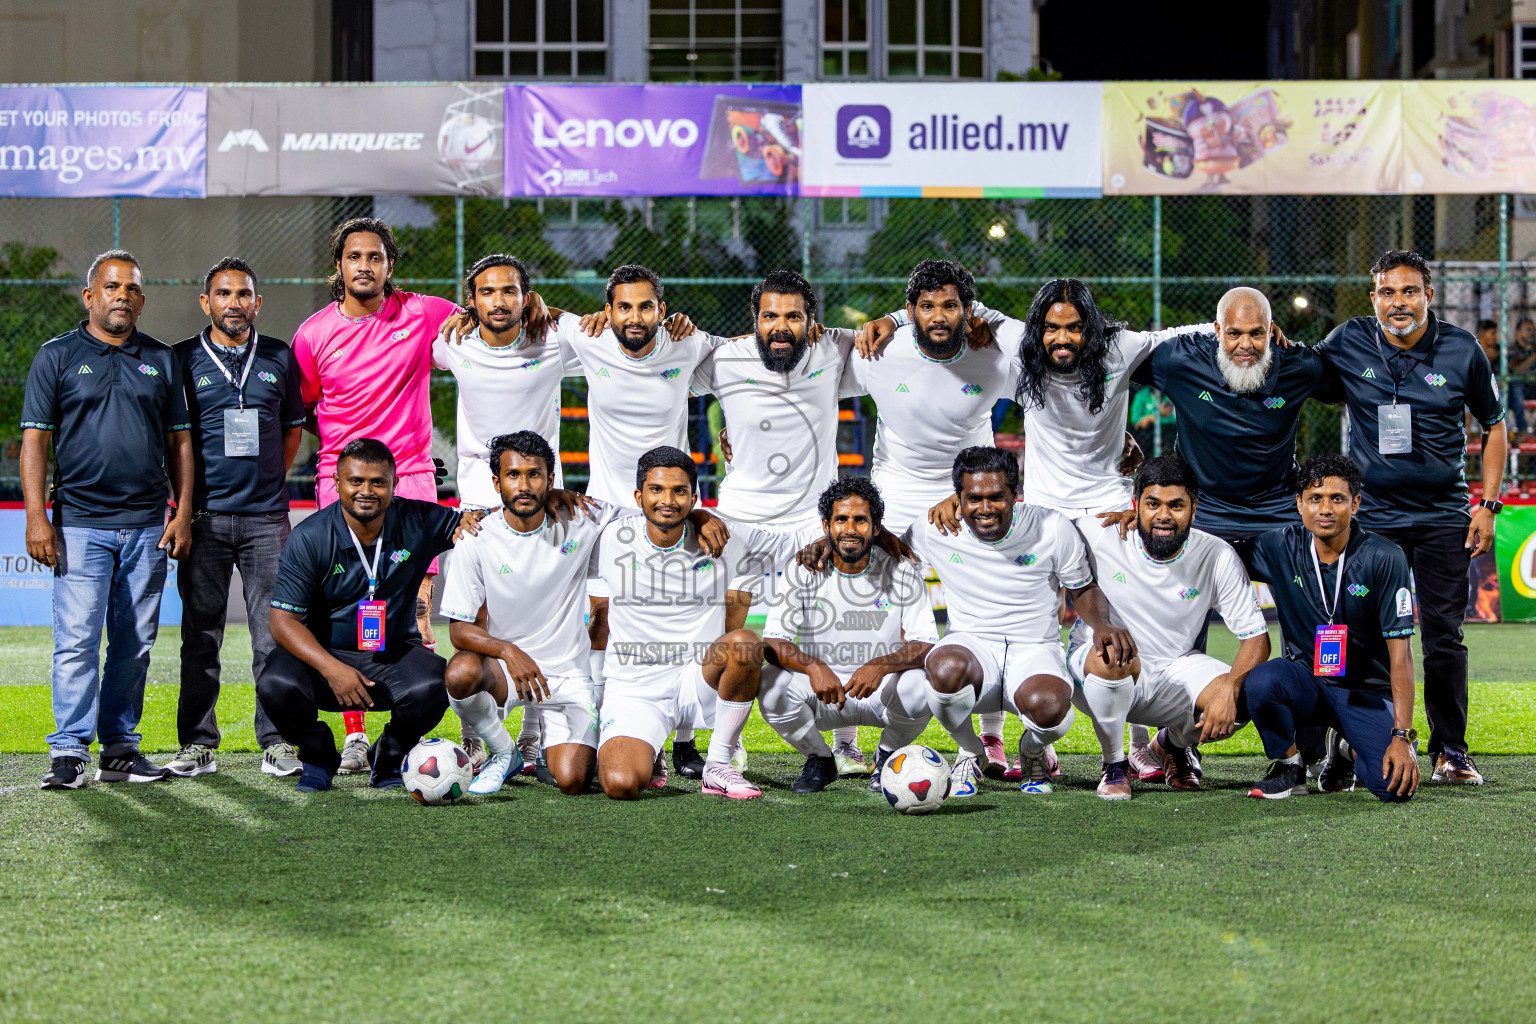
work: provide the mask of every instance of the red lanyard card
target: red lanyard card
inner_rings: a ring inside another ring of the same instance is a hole
[[[1345,675],[1348,626],[1344,625],[1319,625],[1316,629],[1314,672],[1316,676],[1332,677]]]
[[[385,630],[386,602],[364,600],[357,603],[358,620],[357,625],[358,649],[362,651],[373,651],[382,650],[385,645]]]

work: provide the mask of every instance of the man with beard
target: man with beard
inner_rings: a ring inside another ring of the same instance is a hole
[[[255,273],[243,259],[226,256],[206,272],[201,304],[212,323],[199,334],[174,346],[187,390],[195,457],[191,551],[176,577],[183,604],[177,725],[179,753],[162,767],[176,776],[200,775],[217,771],[215,753],[221,739],[215,711],[220,688],[220,658],[232,572],[239,569],[250,629],[253,677],[258,677],[274,646],[269,627],[269,606],[281,550],[290,532],[286,476],[299,447],[306,416],[290,348],[285,341],[257,334],[254,324],[262,304]],[[263,752],[261,771],[279,777],[300,771],[296,750],[284,742],[258,701],[255,713],[255,737]]]
[[[1071,659],[1075,705],[1090,715],[1103,752],[1103,770],[1097,792],[1105,800],[1130,800],[1130,765],[1123,742],[1127,722],[1161,729],[1151,742],[1151,752],[1160,759],[1168,786],[1181,790],[1199,789],[1200,780],[1186,749],[1203,741],[1225,739],[1247,719],[1239,698],[1245,676],[1269,657],[1270,645],[1265,621],[1242,563],[1228,543],[1191,527],[1202,494],[1192,469],[1176,454],[1145,461],[1134,478],[1137,526],[1127,538],[1114,530],[1089,530],[1087,537],[1095,575],[1135,640],[1137,657],[1114,664],[1091,641],[1077,647]],[[1215,609],[1241,644],[1231,667],[1197,650],[1210,611]],[[1092,627],[1083,619],[1073,640],[1090,639]]]
[[[1014,454],[992,447],[970,447],[955,457],[951,478],[959,500],[961,526],[957,535],[946,534],[926,520],[911,526],[912,548],[939,572],[948,603],[951,631],[930,651],[925,663],[930,685],[930,709],[960,747],[952,775],[952,796],[975,796],[986,751],[970,720],[973,713],[1012,711],[1025,725],[1019,746],[1023,793],[1051,793],[1047,747],[1068,732],[1072,719],[1072,686],[1060,635],[1058,609],[1062,589],[1072,597],[1079,614],[1094,630],[1093,644],[1108,665],[1123,665],[1136,655],[1132,634],[1112,620],[1110,603],[1095,581],[1082,538],[1071,522],[1053,510],[1019,500],[1019,467]]]
[[[334,480],[339,451],[357,437],[376,437],[399,458],[398,494],[402,497],[436,502],[436,479],[431,451],[432,429],[429,391],[433,345],[442,322],[458,310],[450,300],[398,290],[392,280],[399,250],[389,225],[375,218],[354,218],[340,225],[331,238],[331,304],[312,315],[295,332],[293,346],[304,402],[313,409],[320,446],[316,475],[316,502],[322,509],[336,500]],[[344,773],[367,771],[368,739],[361,710],[344,714],[347,733],[340,770]],[[418,631],[429,648],[433,643],[430,621],[432,580],[438,569],[435,560],[428,568],[415,607]]]
[[[637,462],[635,499],[645,518],[611,521],[603,530],[591,560],[613,597],[610,618],[612,659],[608,666],[598,754],[598,775],[603,789],[613,799],[634,799],[653,784],[665,737],[680,726],[713,729],[702,777],[702,793],[749,800],[762,795],[731,762],[760,686],[763,644],[751,630],[727,628],[727,608],[750,597],[734,589],[745,565],[786,562],[793,553],[791,538],[742,525],[734,529],[720,556],[709,554],[690,519],[696,499],[697,468],[688,453],[663,446],[644,454]]]
[[[880,767],[893,751],[916,740],[931,717],[923,662],[939,636],[922,577],[918,568],[875,547],[884,505],[877,487],[865,477],[845,477],[834,481],[819,495],[818,506],[825,535],[831,546],[831,573],[815,573],[796,565],[786,570],[785,589],[770,606],[763,633],[767,667],[763,671],[759,700],[764,719],[807,760],[792,788],[797,794],[821,791],[842,773],[821,732],[864,725],[883,728],[874,762]]]
[[[390,720],[368,754],[374,789],[399,788],[403,758],[449,707],[444,682],[446,661],[422,645],[414,613],[414,601],[430,561],[457,542],[461,522],[478,523],[480,511],[459,512],[428,501],[395,496],[395,461],[387,446],[376,439],[360,438],[338,451],[334,483],[337,500],[296,526],[282,555],[271,603],[271,628],[278,647],[267,660],[257,681],[257,696],[286,742],[297,746],[302,767],[299,792],[327,791],[341,762],[330,728],[318,720],[318,711],[391,710]]]
[[[1492,547],[1507,444],[1504,411],[1489,361],[1470,333],[1440,320],[1429,311],[1434,294],[1426,261],[1417,253],[1395,250],[1384,253],[1372,267],[1374,316],[1353,318],[1338,326],[1316,350],[1339,375],[1349,415],[1348,453],[1358,463],[1364,483],[1359,524],[1401,546],[1413,571],[1422,632],[1425,710],[1431,731],[1427,750],[1434,762],[1433,781],[1477,785],[1483,780],[1467,751],[1467,651],[1462,640],[1471,559]],[[1483,425],[1482,500],[1468,520],[1469,496],[1465,473],[1464,409]]]

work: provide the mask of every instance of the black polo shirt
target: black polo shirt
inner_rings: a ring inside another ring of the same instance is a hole
[[[305,623],[322,645],[334,649],[357,651],[357,602],[368,599],[367,577],[339,503],[334,502],[297,525],[283,549],[270,607],[302,615]],[[385,546],[379,561],[380,578],[374,599],[386,601],[385,652],[398,653],[404,645],[421,642],[415,619],[418,591],[433,558],[449,549],[460,517],[458,511],[429,502],[395,497],[385,511],[383,527],[377,542]],[[374,558],[375,544],[363,548],[370,561]]]
[[[1426,333],[1413,348],[1405,351],[1389,344],[1374,316],[1353,318],[1335,328],[1316,350],[1335,368],[1344,391],[1349,414],[1349,455],[1362,469],[1364,494],[1357,521],[1372,529],[1394,529],[1415,526],[1465,526],[1471,511],[1465,472],[1463,410],[1468,409],[1485,427],[1500,422],[1505,413],[1491,366],[1473,335],[1430,314]],[[1379,452],[1377,407],[1393,403],[1394,380],[1398,403],[1411,406],[1412,452],[1384,456]]]
[[[288,343],[256,333],[256,353],[244,389],[244,408],[257,411],[259,428],[259,453],[253,456],[225,456],[224,411],[241,407],[238,384],[250,354],[249,343],[236,349],[225,349],[209,339],[207,343],[236,382],[232,384],[201,343],[210,335],[206,327],[200,336],[189,338],[174,347],[185,382],[196,457],[194,508],[232,514],[276,513],[288,508],[282,433],[288,428],[304,426],[306,416],[298,374]]]
[[[1256,391],[1239,394],[1229,389],[1216,358],[1218,339],[1212,332],[1183,334],[1156,348],[1133,376],[1133,380],[1156,388],[1172,400],[1178,413],[1177,452],[1192,466],[1200,489],[1193,526],[1227,539],[1251,536],[1297,522],[1295,440],[1302,408],[1308,397],[1336,403],[1343,398],[1330,367],[1313,351],[1302,346],[1275,347],[1269,374]]]
[[[56,463],[54,524],[103,529],[142,529],[164,525],[170,492],[165,465],[166,434],[190,429],[179,363],[170,347],[136,330],[122,345],[110,345],[90,335],[83,320],[75,330],[45,342],[33,359],[26,382],[20,427],[52,431]]]
[[[1407,560],[1399,545],[1365,530],[1355,523],[1343,556],[1345,574],[1333,623],[1349,626],[1344,676],[1317,678],[1326,684],[1351,689],[1390,693],[1390,659],[1386,639],[1411,637],[1415,630]],[[1255,540],[1250,566],[1256,578],[1268,583],[1275,598],[1283,642],[1283,657],[1313,667],[1317,626],[1329,623],[1309,548],[1315,539],[1299,524],[1264,534]],[[1322,566],[1322,583],[1332,604],[1339,562]]]

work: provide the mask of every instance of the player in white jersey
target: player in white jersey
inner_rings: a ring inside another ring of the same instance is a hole
[[[883,729],[876,755],[876,772],[892,751],[916,740],[931,717],[923,662],[939,635],[919,569],[873,546],[881,524],[882,498],[868,478],[846,477],[835,481],[820,494],[818,504],[824,533],[831,545],[831,571],[821,575],[794,564],[785,571],[785,584],[770,607],[763,634],[768,667],[764,668],[759,700],[764,719],[807,760],[791,790],[799,794],[820,791],[842,774],[822,731],[871,725]]]
[[[996,448],[970,447],[954,460],[953,482],[960,500],[961,530],[957,535],[946,534],[927,521],[912,526],[912,548],[937,569],[946,594],[951,630],[926,659],[932,711],[960,746],[952,778],[952,796],[975,795],[985,752],[971,722],[972,713],[1005,710],[1018,714],[1025,728],[1019,744],[1024,793],[1049,793],[1051,788],[1046,748],[1070,729],[1072,689],[1058,625],[1059,594],[1064,587],[1072,597],[1080,616],[1095,627],[1095,645],[1112,664],[1123,664],[1135,651],[1129,632],[1112,620],[1109,603],[1093,578],[1083,540],[1069,520],[1052,510],[1018,501],[1019,473],[1016,456]],[[987,774],[1002,775],[989,763]]]
[[[1242,562],[1229,543],[1190,527],[1199,493],[1194,473],[1178,455],[1168,455],[1144,462],[1134,479],[1137,525],[1126,537],[1118,530],[1089,530],[1089,546],[1098,578],[1135,640],[1138,657],[1127,663],[1108,664],[1095,643],[1077,648],[1070,661],[1077,688],[1073,702],[1091,716],[1105,760],[1097,794],[1107,800],[1130,799],[1130,765],[1122,744],[1127,721],[1160,729],[1150,748],[1161,761],[1169,787],[1184,790],[1199,789],[1199,780],[1186,749],[1201,742],[1226,738],[1248,718],[1238,702],[1243,681],[1251,670],[1268,659],[1271,650],[1265,622]],[[1231,666],[1196,650],[1212,607],[1242,643]]]
[[[606,794],[615,799],[635,799],[647,786],[667,735],[681,725],[713,729],[702,779],[702,792],[743,800],[762,795],[730,762],[759,689],[763,644],[751,630],[726,630],[727,606],[750,598],[738,586],[761,586],[764,574],[784,565],[794,553],[790,538],[740,525],[733,530],[722,554],[713,557],[703,549],[688,518],[696,500],[697,469],[689,455],[675,448],[657,448],[638,460],[636,497],[645,519],[611,522],[602,532],[592,559],[610,589],[610,647],[598,758],[599,779]]]
[[[528,328],[528,314],[534,309],[528,269],[521,260],[506,254],[491,254],[477,261],[466,274],[464,291],[469,317],[450,318],[432,349],[433,366],[452,372],[457,384],[457,484],[462,507],[499,510],[501,503],[488,458],[489,441],[498,435],[533,429],[555,450],[559,450],[560,394],[562,377],[582,372],[571,349],[562,346],[555,331]],[[563,487],[558,458],[553,468],[553,487]],[[456,331],[462,325],[469,327],[465,333]]]

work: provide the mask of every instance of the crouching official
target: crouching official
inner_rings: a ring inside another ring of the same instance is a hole
[[[1255,668],[1246,679],[1247,707],[1273,764],[1267,776],[1253,787],[1250,796],[1274,799],[1307,793],[1306,775],[1295,741],[1297,727],[1310,724],[1331,727],[1341,734],[1348,749],[1333,743],[1318,780],[1323,791],[1349,789],[1357,779],[1382,801],[1407,801],[1420,782],[1412,725],[1414,677],[1410,639],[1414,631],[1414,609],[1406,557],[1398,545],[1351,524],[1360,505],[1361,472],[1352,461],[1341,455],[1316,455],[1299,470],[1297,503],[1303,524],[1264,534],[1255,540],[1251,564],[1255,577],[1268,583],[1275,597],[1285,655]]]
[[[461,525],[460,513],[432,502],[395,497],[396,461],[382,441],[362,437],[347,444],[339,454],[335,472],[338,500],[296,526],[282,554],[271,603],[271,632],[279,647],[267,659],[257,683],[258,700],[285,741],[296,746],[303,766],[297,789],[303,793],[327,790],[340,763],[333,732],[318,720],[318,711],[391,710],[391,719],[369,753],[374,788],[399,788],[403,758],[450,707],[445,684],[446,661],[424,647],[417,627],[416,596],[432,559],[455,544]],[[468,511],[461,522],[471,528],[482,514]]]

